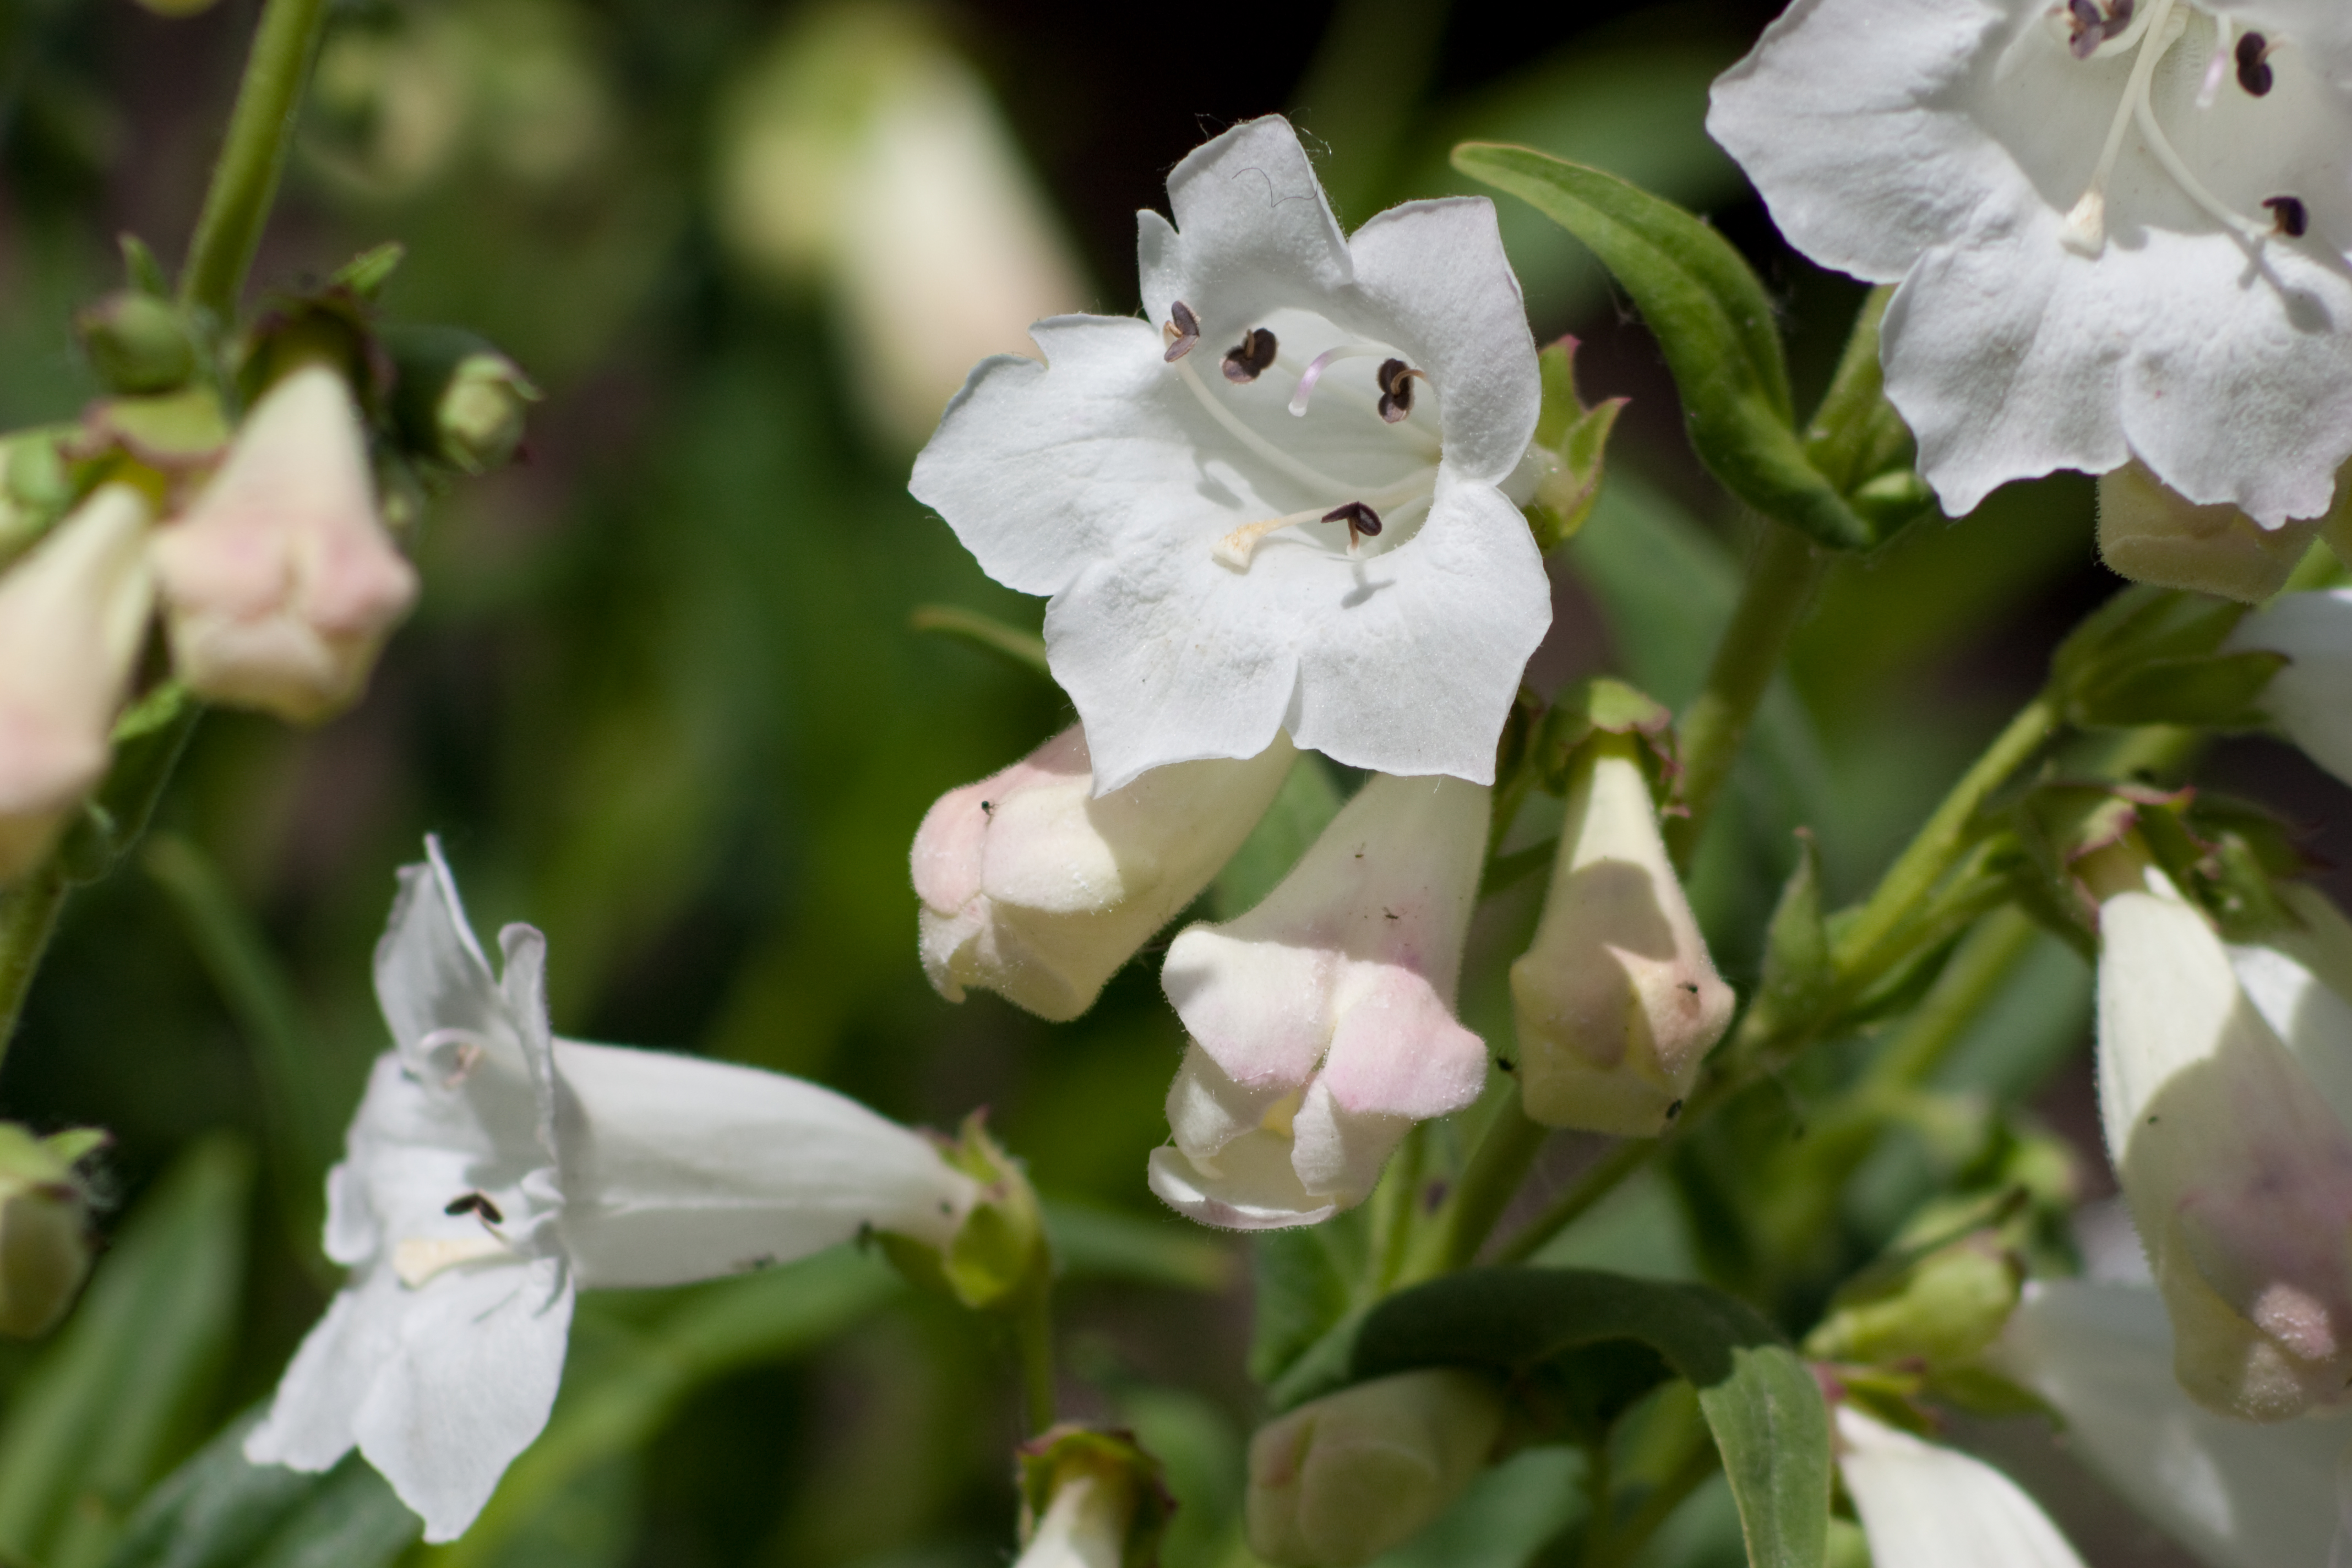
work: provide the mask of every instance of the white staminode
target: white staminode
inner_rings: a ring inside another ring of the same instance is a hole
[[[552,1039],[543,1002],[544,938],[527,925],[503,931],[504,976],[494,980],[436,847],[426,864],[409,867],[376,960],[376,987],[395,1046],[376,1062],[341,1163],[329,1176],[325,1252],[353,1272],[288,1368],[269,1413],[244,1446],[249,1460],[320,1472],[356,1445],[439,1542],[461,1535],[488,1500],[505,1468],[544,1426],[561,1377],[574,1294],[580,1287],[665,1285],[738,1272],[806,1255],[872,1227],[944,1246],[978,1199],[977,1184],[948,1166],[926,1140],[814,1085],[718,1062]]]
[[[1046,363],[1005,355],[981,364],[917,463],[912,486],[1001,583],[1053,597],[1045,625],[1052,668],[1083,719],[1101,795],[1167,763],[1259,755],[1279,732],[1349,764],[1391,773],[1492,779],[1494,740],[1549,618],[1549,591],[1527,524],[1506,492],[1528,451],[1541,395],[1533,342],[1488,203],[1480,198],[1407,203],[1343,235],[1292,127],[1274,117],[1235,127],[1185,159],[1169,177],[1174,220],[1139,215],[1143,321],[1067,316],[1040,322],[1032,333]]]
[[[2231,504],[2268,527],[2328,511],[2336,470],[2352,452],[2352,190],[2340,154],[2352,135],[2352,12],[2332,0],[2261,0],[2225,8],[2177,0],[1820,0],[1792,7],[1716,87],[1708,128],[1754,178],[1783,231],[1814,260],[1874,282],[1901,282],[1882,339],[1888,395],[1919,438],[1922,469],[1951,513],[1968,511],[2000,484],[2063,468],[2106,474],[2137,456],[2163,484],[2199,505]]]

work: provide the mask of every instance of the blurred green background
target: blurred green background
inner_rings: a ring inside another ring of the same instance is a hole
[[[365,0],[339,5],[257,289],[325,271],[382,239],[407,244],[389,313],[477,328],[509,351],[547,392],[519,467],[437,499],[414,542],[426,590],[359,709],[310,733],[226,712],[207,719],[144,858],[74,903],[0,1085],[9,1116],[114,1130],[104,1180],[121,1242],[53,1357],[101,1378],[100,1297],[148,1355],[81,1417],[29,1369],[45,1347],[0,1346],[0,1553],[100,1563],[145,1488],[268,1389],[333,1284],[316,1254],[317,1183],[382,1037],[367,968],[397,867],[439,832],[481,930],[524,919],[548,931],[559,1032],[712,1054],[823,1079],[898,1118],[945,1127],[982,1104],[1051,1201],[1070,1269],[1064,1358],[1073,1411],[1133,1424],[1170,1461],[1184,1503],[1171,1568],[1216,1562],[1252,1414],[1248,1256],[1160,1211],[1141,1181],[1181,1041],[1147,955],[1076,1025],[1047,1027],[990,997],[944,1005],[917,967],[906,848],[930,799],[1012,761],[1071,718],[1057,691],[1015,662],[908,625],[916,605],[950,603],[1034,628],[1043,606],[994,587],[903,489],[909,458],[966,365],[1051,310],[1133,310],[1132,216],[1189,147],[1233,120],[1286,107],[1319,149],[1342,219],[1466,186],[1444,162],[1456,139],[1517,140],[1612,169],[1708,215],[1755,259],[1783,303],[1801,396],[1823,384],[1861,290],[1794,258],[1702,128],[1706,86],[1771,16],[1769,4],[1440,5],[1401,0],[1147,9],[1038,0],[927,8],[679,0]],[[1007,1560],[1016,1410],[1002,1345],[856,1258],[749,1282],[584,1302],[556,1425],[450,1563],[941,1568]],[[2113,585],[2093,562],[2088,485],[2062,479],[1999,496],[1962,530],[1932,520],[1832,581],[1761,727],[1694,885],[1726,973],[1743,983],[1800,825],[1816,828],[1833,896],[1852,896],[2025,692],[2063,626]],[[116,281],[113,236],[135,231],[172,259],[184,243],[255,16],[250,0],[165,20],[122,0],[4,0],[0,90],[0,428],[71,416],[92,392],[66,317]],[[1694,690],[1737,582],[1745,533],[1683,446],[1672,385],[1639,322],[1563,233],[1505,210],[1538,335],[1578,334],[1585,395],[1631,395],[1600,512],[1555,567],[1559,624],[1530,673],[1539,689],[1607,668],[1675,702]],[[2095,1152],[2083,1043],[2088,977],[2053,943],[1955,1061],[1971,1088],[2024,1100]],[[1484,1482],[1465,1525],[1416,1547],[1412,1563],[1514,1565],[1564,1516],[1568,1455],[1529,1454]],[[1559,1256],[1673,1273],[1701,1267],[1684,1217],[1657,1186],[1635,1186]],[[1848,1194],[1847,1240],[1822,1280],[1883,1241],[1939,1157],[1927,1138],[1889,1141]],[[1507,1025],[1500,973],[1534,919],[1532,886],[1483,913],[1464,1003],[1475,1026]],[[2249,742],[2218,760],[2221,774],[2314,818],[2336,795],[2281,749]],[[318,1562],[377,1562],[406,1544],[404,1517],[355,1472],[333,1506],[354,1537]],[[2110,1563],[2166,1562],[2150,1537],[2085,1490],[2060,1510]],[[1655,1561],[1727,1562],[1722,1507],[1702,1502]],[[73,1519],[20,1475],[36,1448],[86,1476]],[[1563,1136],[1538,1177],[1556,1185],[1591,1148]]]

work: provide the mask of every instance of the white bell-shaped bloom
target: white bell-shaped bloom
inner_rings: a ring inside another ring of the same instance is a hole
[[[363,432],[350,389],[337,371],[316,363],[294,371],[269,388],[251,410],[219,472],[186,514],[159,531],[153,546],[176,671],[192,690],[210,700],[268,710],[295,722],[311,722],[340,710],[360,695],[385,635],[407,612],[418,592],[415,573],[389,539],[378,513]]]
[[[2101,897],[2097,1059],[2103,1123],[2111,1157],[2174,1325],[2177,1373],[2188,1394],[2211,1409],[2249,1419],[2272,1420],[2344,1405],[2352,1396],[2352,1136],[2315,1080],[2242,988],[2218,933],[2151,867],[2135,870],[2113,860],[2091,870]]]
[[[1999,484],[2062,468],[2105,474],[2137,458],[2164,484],[2197,504],[2231,504],[2266,526],[2324,515],[2352,443],[2352,197],[2340,156],[2352,133],[2352,27],[2336,0],[1799,0],[1716,86],[1707,129],[1749,173],[1784,234],[1815,261],[1874,282],[1902,282],[1883,326],[1886,393],[1918,437],[1920,467],[1950,514],[1967,513]]]
[[[1573,776],[1553,879],[1531,947],[1511,967],[1510,981],[1517,1013],[1519,1075],[1526,1114],[1540,1123],[1631,1136],[1654,1136],[1677,1114],[1706,1056],[1729,1026],[1737,996],[1718,974],[1663,843],[1651,795],[1630,737],[1597,738]]]
[[[2312,1420],[2255,1425],[2217,1415],[2187,1399],[2174,1377],[2172,1334],[2163,1300],[2147,1286],[2053,1279],[2031,1283],[1994,1352],[1996,1367],[2044,1399],[2063,1417],[2066,1447],[2130,1502],[2214,1568],[2322,1568],[2345,1562],[2352,1541],[2341,1532],[2338,1476],[2352,1422]]]
[[[427,864],[409,867],[376,960],[377,992],[396,1045],[375,1064],[341,1162],[330,1175],[325,1250],[352,1275],[289,1364],[268,1415],[245,1444],[250,1460],[323,1471],[355,1445],[425,1522],[427,1541],[455,1540],[486,1504],[505,1468],[543,1427],[560,1380],[574,1294],[582,1286],[670,1284],[738,1272],[806,1255],[871,1227],[946,1246],[980,1194],[919,1136],[816,1086],[717,1062],[553,1040],[543,996],[544,938],[527,925],[505,929],[503,979],[494,979],[435,846]]]
[[[1202,1222],[1237,1229],[1313,1224],[1364,1198],[1396,1144],[1415,1121],[1448,1114],[1473,1102],[1485,1081],[1486,1048],[1454,1016],[1455,992],[1482,864],[1491,792],[1446,776],[1402,778],[1376,774],[1339,814],[1281,884],[1258,906],[1233,921],[1188,927],[1170,946],[1162,984],[1192,1040],[1167,1102],[1174,1145],[1153,1152],[1149,1180],[1162,1201]]]
[[[2306,755],[2339,778],[2352,783],[2352,587],[2284,595],[2241,622],[2227,645],[2231,650],[2264,649],[2285,655],[2292,661],[2274,675],[2263,693],[2262,705],[2270,718]]]
[[[26,874],[47,854],[68,812],[103,776],[110,755],[110,736],[146,633],[154,588],[144,553],[151,511],[144,495],[126,484],[110,484],[96,492],[0,578],[0,884]]]
[[[966,986],[993,991],[1039,1016],[1065,1022],[1087,1011],[1112,974],[1208,885],[1265,814],[1295,761],[1296,751],[1283,737],[1254,759],[1194,762],[1159,769],[1108,795],[1096,795],[1086,734],[1074,726],[1006,770],[940,797],[919,826],[912,849],[913,885],[920,901],[919,950],[931,984],[950,1001],[962,1001]]]
[[[1493,1379],[1457,1368],[1412,1371],[1366,1382],[1300,1405],[1259,1430],[1250,1445],[1244,1519],[1250,1547],[1259,1557],[1285,1568],[1356,1568],[1416,1535],[1456,1501],[1488,1462],[1503,1427],[1507,1405]]]
[[[2083,1568],[2082,1560],[2036,1503],[2002,1473],[1964,1452],[1924,1441],[1841,1404],[1835,1410],[1839,1469],[1860,1517],[1874,1568]]]
[[[1173,225],[1150,211],[1139,216],[1143,320],[1062,316],[1032,330],[1046,364],[1007,355],[982,363],[915,465],[913,493],[940,511],[992,578],[1022,591],[1053,595],[1045,626],[1052,668],[1086,725],[1102,792],[1171,762],[1257,755],[1281,732],[1346,764],[1491,781],[1496,738],[1550,616],[1549,587],[1528,525],[1504,489],[1528,453],[1540,398],[1536,352],[1489,203],[1478,198],[1408,203],[1343,236],[1292,127],[1272,117],[1237,126],[1185,158],[1169,177]]]

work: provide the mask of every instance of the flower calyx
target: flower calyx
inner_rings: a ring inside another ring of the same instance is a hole
[[[0,1335],[26,1340],[47,1334],[67,1312],[89,1273],[94,1249],[89,1227],[90,1192],[83,1163],[110,1142],[110,1135],[99,1129],[77,1129],[40,1137],[17,1123],[0,1123]]]
[[[986,1130],[984,1110],[970,1114],[954,1140],[938,1139],[940,1157],[950,1167],[979,1182],[982,1191],[945,1247],[892,1232],[877,1232],[875,1237],[892,1264],[916,1284],[949,1296],[971,1310],[1016,1311],[1051,1284],[1053,1262],[1037,1199],[1022,1165]]]
[[[1630,399],[1622,395],[1588,406],[1581,402],[1575,386],[1573,360],[1580,344],[1574,336],[1564,336],[1538,353],[1543,399],[1528,458],[1537,473],[1533,498],[1523,507],[1539,550],[1548,554],[1579,532],[1597,502],[1602,479],[1606,446],[1616,421]]]
[[[1177,1505],[1163,1480],[1163,1465],[1127,1431],[1062,1422],[1022,1445],[1016,1453],[1016,1484],[1021,1497],[1021,1536],[1024,1548],[1018,1568],[1158,1568],[1160,1546]]]
[[[1543,715],[1527,752],[1541,786],[1556,795],[1568,794],[1579,753],[1599,735],[1611,735],[1635,740],[1655,783],[1666,792],[1665,814],[1679,811],[1673,794],[1680,777],[1671,710],[1630,684],[1603,677],[1580,681],[1561,691]]]

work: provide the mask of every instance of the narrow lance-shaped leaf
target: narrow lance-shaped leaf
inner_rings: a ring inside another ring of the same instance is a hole
[[[1634,300],[1662,346],[1685,405],[1691,441],[1704,462],[1733,493],[1762,511],[1836,549],[1861,549],[1874,542],[1874,533],[1811,461],[1797,433],[1786,368],[1769,299],[1751,269],[1722,236],[1687,212],[1612,175],[1524,148],[1467,142],[1454,150],[1454,163],[1464,173],[1529,202],[1589,247]]]

